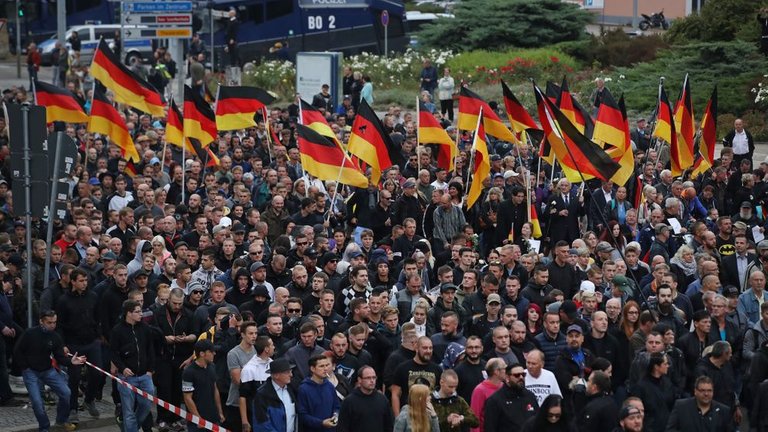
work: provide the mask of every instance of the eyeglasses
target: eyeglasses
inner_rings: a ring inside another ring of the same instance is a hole
[[[256,251],[252,252],[249,252],[249,255],[258,255],[263,253],[263,251]]]
[[[203,291],[199,291],[195,290],[197,291],[192,291],[191,295],[192,294],[197,294],[202,295],[203,293]]]
[[[511,376],[517,378],[521,378],[526,376],[528,374],[525,372],[519,372],[521,373],[508,374]]]
[[[301,311],[301,309],[287,309],[287,312],[290,313],[300,313]]]
[[[304,242],[298,243],[297,241],[296,246],[305,246],[309,243],[308,242]]]

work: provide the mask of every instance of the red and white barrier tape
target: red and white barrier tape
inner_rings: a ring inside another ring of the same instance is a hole
[[[133,392],[150,401],[154,404],[171,412],[191,423],[213,432],[230,432],[229,430],[191,413],[181,408],[167,402],[155,396],[144,391],[91,363],[86,360],[85,364],[116,381],[120,384],[128,388]]]

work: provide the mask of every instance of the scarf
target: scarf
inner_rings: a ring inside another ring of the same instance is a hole
[[[677,257],[673,257],[670,261],[670,264],[674,264],[681,268],[686,276],[691,276],[695,274],[696,270],[696,263],[695,261],[688,263],[681,258]]]

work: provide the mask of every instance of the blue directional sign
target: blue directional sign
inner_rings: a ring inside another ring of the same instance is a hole
[[[193,9],[193,2],[181,1],[183,2],[130,2],[124,3],[126,10],[127,11],[139,13],[166,13],[170,12],[187,13],[191,13]]]

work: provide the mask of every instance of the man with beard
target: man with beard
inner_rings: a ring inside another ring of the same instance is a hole
[[[676,336],[681,336],[685,330],[685,320],[684,313],[673,304],[673,288],[666,284],[662,284],[657,289],[657,302],[656,307],[650,309],[654,316],[656,322],[661,323],[665,323],[674,330]]]
[[[293,267],[292,272],[292,282],[285,286],[289,291],[291,297],[295,297],[302,298],[308,294],[309,294],[310,290],[308,286],[308,278],[307,269],[302,265],[298,264]]]
[[[196,334],[192,331],[193,327],[192,316],[183,308],[184,294],[181,289],[172,289],[165,313],[154,315],[155,320],[154,325],[159,328],[163,336],[161,361],[156,362],[156,378],[157,396],[177,406],[181,403],[182,399],[181,383],[182,365],[192,354],[194,344],[197,339]],[[174,414],[166,410],[158,410],[158,426],[165,428],[178,419]]]
[[[525,381],[526,373],[524,367],[519,364],[513,364],[506,367],[505,383],[500,390],[493,394],[485,403],[484,418],[484,432],[491,432],[514,431],[521,430],[524,423],[530,418],[534,416],[539,407],[538,403],[534,394],[525,388]]]
[[[747,270],[747,274],[750,274],[755,271],[760,270],[764,272],[768,271],[768,240],[762,240],[758,242],[756,247],[757,251],[757,255],[756,259],[748,265]]]
[[[399,415],[401,407],[407,404],[408,390],[412,384],[426,384],[432,391],[436,388],[441,371],[440,367],[431,361],[433,350],[433,345],[430,338],[423,336],[418,339],[416,346],[416,354],[414,358],[401,364],[396,370],[393,378],[393,382],[390,388],[392,409],[395,416]]]
[[[483,347],[482,342],[478,336],[469,336],[465,344],[464,358],[454,369],[459,378],[459,384],[457,388],[457,394],[470,403],[474,388],[485,379],[484,375],[486,362],[482,358]]]

